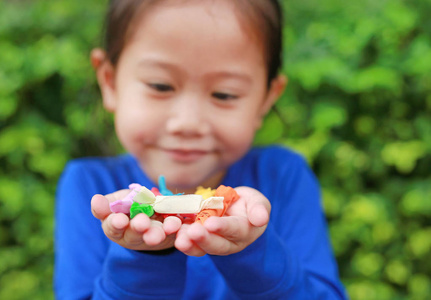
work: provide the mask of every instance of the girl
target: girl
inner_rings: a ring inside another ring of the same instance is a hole
[[[316,180],[301,157],[285,149],[273,146],[259,149],[250,149],[255,133],[265,115],[283,91],[286,81],[278,72],[281,62],[281,11],[277,1],[263,0],[176,1],[170,0],[113,0],[107,18],[106,49],[94,49],[91,56],[102,94],[104,107],[115,115],[116,135],[129,154],[107,158],[89,158],[74,160],[68,164],[59,184],[57,207],[55,288],[58,299],[342,299],[344,295],[329,243]],[[159,175],[165,175],[168,188],[176,193],[192,193],[198,185],[215,188],[221,184],[235,187],[241,198],[229,208],[224,217],[212,217],[203,224],[183,224],[177,217],[168,217],[162,222],[140,214],[130,221],[126,215],[110,213],[109,203],[123,197],[128,191],[123,189],[134,181],[148,187],[154,186]]]

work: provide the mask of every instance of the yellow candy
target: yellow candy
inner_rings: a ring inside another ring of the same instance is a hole
[[[199,186],[196,191],[195,194],[200,195],[205,199],[209,198],[214,196],[216,191],[215,189],[207,188],[205,188],[201,186]]]

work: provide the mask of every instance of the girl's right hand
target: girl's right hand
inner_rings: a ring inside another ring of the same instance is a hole
[[[150,218],[146,215],[141,213],[130,220],[128,216],[122,213],[112,213],[108,204],[124,197],[131,191],[129,190],[121,190],[104,196],[99,194],[93,196],[91,203],[91,207],[93,215],[102,222],[102,228],[106,236],[111,240],[126,248],[134,250],[141,250],[154,251],[166,249],[174,247],[176,232],[181,228],[181,220],[176,217],[169,217],[162,221]]]

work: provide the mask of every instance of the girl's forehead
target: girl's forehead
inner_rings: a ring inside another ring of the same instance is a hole
[[[281,9],[275,0],[139,0],[114,0],[106,21],[107,29],[105,34],[107,55],[110,62],[115,66],[118,62],[124,51],[130,44],[137,31],[141,29],[147,18],[153,18],[163,11],[169,10],[173,17],[179,14],[184,14],[184,8],[194,8],[194,13],[187,14],[191,20],[204,16],[222,24],[227,16],[231,17],[251,43],[258,45],[260,54],[264,56],[268,73],[268,82],[275,78],[281,65]],[[192,28],[188,34],[192,34],[196,30]],[[196,28],[201,27],[197,23]],[[164,24],[158,25],[163,28]],[[176,46],[182,46],[183,43]]]
[[[150,19],[153,22],[164,16],[163,21],[159,22],[162,29],[166,27],[170,21],[180,18],[191,23],[197,24],[200,21],[210,20],[214,22],[214,25],[222,27],[226,25],[237,27],[251,42],[256,43],[260,45],[264,45],[264,38],[260,29],[260,25],[256,18],[249,12],[245,12],[239,4],[244,1],[230,0],[173,0],[163,0],[159,1],[152,1],[151,5],[148,5],[137,14],[135,19],[131,21],[128,34],[129,40],[134,36],[136,32],[145,26]],[[196,30],[191,30],[190,35],[199,28],[196,26]]]
[[[254,43],[243,29],[230,4],[220,5],[215,2],[204,5],[192,0],[189,5],[183,6],[176,5],[155,7],[140,20],[133,36],[122,52],[119,66],[123,75],[126,70],[135,72],[142,75],[152,73],[162,77],[169,73],[171,75],[175,74],[184,81],[188,79],[194,82],[199,82],[208,84],[222,78],[225,80],[230,79],[236,82],[265,81],[266,71],[265,57],[262,45]],[[247,80],[243,80],[245,76]]]
[[[148,11],[138,22],[135,32],[126,48],[131,47],[142,50],[150,48],[162,53],[166,51],[170,52],[171,48],[174,47],[178,53],[188,50],[202,56],[204,52],[212,53],[217,57],[229,55],[233,55],[239,58],[246,52],[256,52],[258,56],[262,56],[263,47],[255,42],[241,24],[232,8],[231,4],[225,1],[203,2],[191,1],[182,6],[178,5],[160,6],[153,7],[151,12]],[[218,49],[215,53],[214,49]]]

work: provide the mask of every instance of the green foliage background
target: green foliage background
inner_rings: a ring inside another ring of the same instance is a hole
[[[328,217],[332,242],[339,264],[342,279],[352,299],[431,299],[431,293],[431,56],[431,2],[427,0],[372,0],[352,1],[330,0],[286,0],[285,59],[284,71],[290,79],[286,93],[269,116],[256,138],[256,144],[281,143],[301,152],[309,161],[321,181],[325,210]],[[65,164],[69,159],[82,156],[111,154],[120,149],[114,135],[111,116],[102,110],[98,91],[88,57],[91,48],[100,45],[102,17],[107,2],[93,0],[79,1],[0,1],[0,299],[52,299],[54,197],[56,182]]]

